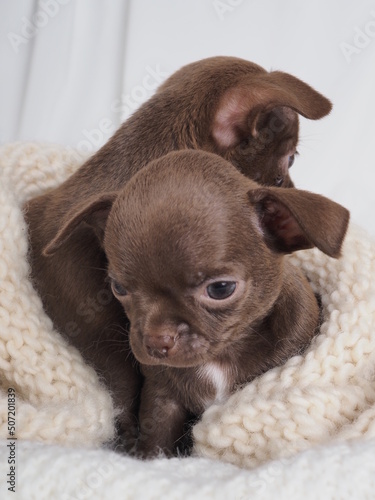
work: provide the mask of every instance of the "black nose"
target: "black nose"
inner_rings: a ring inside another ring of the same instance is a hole
[[[171,336],[167,335],[159,336],[146,335],[144,338],[144,344],[148,352],[152,357],[159,358],[164,358],[168,356],[168,352],[175,344],[175,338]]]

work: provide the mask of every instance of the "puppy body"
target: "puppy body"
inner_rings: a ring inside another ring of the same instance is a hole
[[[338,257],[348,222],[347,210],[324,197],[295,189],[265,188],[248,179],[219,156],[199,151],[180,151],[154,161],[133,177],[123,189],[91,201],[65,226],[47,248],[47,252],[55,252],[65,240],[73,235],[75,225],[88,217],[104,235],[103,244],[108,260],[108,271],[113,291],[130,320],[130,345],[145,377],[139,413],[140,433],[138,452],[141,456],[154,456],[161,449],[167,453],[174,453],[176,444],[183,435],[184,424],[191,414],[199,415],[212,403],[223,400],[239,386],[302,351],[317,332],[319,324],[319,309],[317,301],[305,277],[283,257],[287,253],[315,246],[331,256]],[[106,199],[107,207],[104,215],[103,203]]]
[[[122,409],[119,421],[129,443],[133,442],[137,425],[135,418],[138,394],[141,380],[129,347],[127,334],[128,322],[121,306],[113,297],[106,277],[107,259],[102,249],[103,230],[99,220],[107,214],[108,204],[107,193],[118,191],[141,169],[150,161],[171,151],[185,148],[202,149],[219,154],[230,161],[239,171],[263,184],[287,187],[293,186],[287,171],[293,160],[298,139],[298,113],[312,119],[318,119],[330,112],[331,106],[328,100],[300,80],[281,72],[268,72],[254,64],[237,58],[217,57],[194,63],[183,68],[165,82],[151,99],[146,103],[116,132],[114,136],[69,179],[58,188],[30,201],[24,209],[29,228],[32,277],[46,309],[57,329],[79,348],[87,360],[102,374],[113,393],[116,405]],[[92,199],[97,198],[104,194],[100,210],[96,211],[94,219],[89,214],[77,222],[68,244],[62,244],[59,252],[48,257],[43,252],[45,247],[85,206]]]
[[[317,331],[319,320],[319,306],[306,278],[282,257],[294,250],[316,246],[330,255],[338,257],[347,226],[348,211],[323,197],[292,189],[262,188],[244,177],[226,162],[215,156],[200,152],[179,152],[154,162],[136,176],[118,196],[109,215],[104,241],[114,292],[123,305],[131,323],[130,342],[136,358],[140,361],[145,378],[140,407],[140,440],[138,452],[146,456],[156,454],[160,449],[173,454],[176,443],[183,433],[183,425],[189,414],[199,415],[212,403],[224,399],[238,387],[303,350]],[[228,285],[236,287],[226,298]],[[213,298],[208,295],[210,291],[220,298]]]

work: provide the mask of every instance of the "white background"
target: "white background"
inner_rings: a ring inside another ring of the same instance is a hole
[[[58,143],[93,151],[107,140],[124,118],[152,93],[143,86],[144,79],[153,74],[155,83],[188,62],[215,55],[234,55],[256,62],[268,70],[275,69],[289,72],[307,82],[329,98],[335,104],[331,115],[316,123],[301,118],[300,155],[292,169],[292,177],[298,187],[321,193],[347,206],[352,211],[352,219],[375,236],[375,166],[374,162],[375,128],[375,0],[159,0],[1,0],[0,7],[0,138],[2,143],[18,140],[33,140]]]

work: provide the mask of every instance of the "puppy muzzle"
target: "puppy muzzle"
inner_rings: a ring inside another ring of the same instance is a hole
[[[132,350],[135,356],[140,363],[148,365],[158,365],[160,364],[168,366],[181,367],[195,366],[201,363],[206,356],[210,345],[209,340],[201,335],[190,331],[187,324],[185,328],[180,328],[174,332],[163,330],[144,333],[142,334],[138,331],[131,331],[130,340]]]

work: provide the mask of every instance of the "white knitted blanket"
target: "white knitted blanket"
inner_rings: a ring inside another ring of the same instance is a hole
[[[290,259],[303,268],[322,297],[325,320],[320,333],[303,356],[295,356],[282,367],[271,370],[228,399],[227,403],[209,408],[194,429],[195,458],[143,462],[115,455],[98,447],[114,435],[114,411],[109,393],[100,383],[94,371],[84,363],[79,353],[65,342],[53,329],[28,278],[27,249],[27,231],[20,207],[26,200],[59,184],[77,168],[83,159],[71,151],[55,146],[19,143],[0,148],[0,438],[9,441],[9,430],[8,395],[15,394],[17,451],[19,460],[18,491],[25,498],[118,498],[151,498],[197,498],[198,487],[202,498],[285,498],[302,498],[302,494],[308,498],[375,498],[375,414],[375,245],[363,231],[351,226],[346,240],[342,259],[336,261],[314,250],[300,252]],[[6,441],[0,441],[0,499],[6,490],[5,480],[9,467],[9,449]],[[320,495],[308,497],[306,480],[314,480],[314,491]],[[73,482],[68,486],[65,478],[69,475]],[[232,465],[255,470],[241,470]],[[104,469],[109,462],[111,473]],[[330,496],[333,490],[342,494]],[[340,473],[341,484],[335,482]]]

